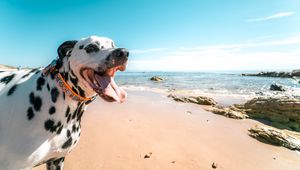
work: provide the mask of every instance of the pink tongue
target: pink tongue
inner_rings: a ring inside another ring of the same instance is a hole
[[[111,97],[116,101],[121,103],[125,101],[127,94],[124,90],[118,87],[113,78],[114,77],[107,76],[103,76],[95,75],[95,77],[100,86],[101,86],[103,94]]]

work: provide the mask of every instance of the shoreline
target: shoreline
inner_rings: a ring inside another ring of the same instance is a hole
[[[82,136],[77,147],[66,158],[65,169],[79,170],[80,169],[212,169],[212,163],[217,164],[217,169],[228,169],[233,170],[243,169],[247,170],[258,169],[272,169],[276,170],[291,169],[295,169],[300,166],[300,153],[284,148],[262,143],[254,139],[248,135],[248,129],[256,124],[261,124],[258,122],[250,119],[242,120],[236,120],[213,114],[204,110],[205,107],[193,104],[180,103],[173,101],[162,94],[148,91],[141,91],[127,90],[128,94],[128,101],[124,104],[106,103],[98,99],[92,103],[83,117],[82,126]],[[34,169],[43,170],[43,166]],[[144,158],[146,154],[150,158]]]

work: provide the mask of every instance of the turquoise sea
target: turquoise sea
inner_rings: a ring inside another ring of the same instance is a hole
[[[116,82],[123,87],[140,89],[145,90],[150,90],[183,91],[187,91],[195,93],[204,94],[211,94],[224,95],[239,96],[250,97],[261,96],[280,95],[294,97],[300,97],[300,85],[297,80],[290,78],[279,78],[259,77],[241,76],[242,73],[248,73],[250,72],[234,71],[232,72],[118,72],[116,78]],[[276,83],[285,87],[287,91],[283,92],[278,92],[269,90],[271,84]],[[153,76],[158,76],[164,78],[165,80],[161,82],[155,82],[148,80]]]

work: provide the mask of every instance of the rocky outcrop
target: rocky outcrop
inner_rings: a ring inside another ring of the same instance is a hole
[[[246,114],[242,111],[235,109],[237,108],[232,107],[226,108],[221,108],[214,107],[206,109],[207,111],[220,115],[222,115],[229,118],[238,119],[244,119],[248,118],[248,115]]]
[[[286,78],[290,78],[294,77],[290,74],[292,73],[286,72],[260,72],[256,74],[242,74],[242,76],[250,76],[265,77],[276,77]]]
[[[274,83],[275,84],[271,84],[270,89],[272,91],[286,91],[284,87],[281,85]]]
[[[256,126],[249,129],[249,135],[254,138],[262,142],[278,146],[282,146],[292,150],[296,150],[300,151],[300,135],[299,133],[295,133],[285,130],[281,130],[273,128],[268,126],[262,125],[256,125]]]
[[[176,101],[186,103],[192,103],[200,105],[209,105],[214,106],[218,103],[211,98],[203,96],[179,96],[172,94],[171,94],[167,96],[169,97]]]
[[[163,79],[157,76],[152,77],[150,79],[151,81],[155,81],[158,82],[163,80]]]
[[[259,98],[255,98],[241,105],[234,105],[239,109],[244,110],[245,113],[251,118],[262,120],[266,122],[272,126],[282,129],[286,129],[300,132],[300,99],[291,98],[285,97],[279,98],[265,97],[261,97]]]
[[[296,69],[298,70],[294,70],[291,72],[261,72],[253,74],[242,74],[242,76],[251,76],[266,77],[274,77],[287,78],[300,77],[300,69]]]
[[[293,70],[291,73],[292,76],[295,77],[300,77],[300,69],[296,70]]]

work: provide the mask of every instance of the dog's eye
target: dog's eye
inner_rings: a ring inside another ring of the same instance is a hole
[[[88,54],[89,53],[94,52],[98,52],[99,50],[99,46],[97,44],[93,43],[92,43],[90,44],[89,44],[84,48]]]
[[[83,49],[84,45],[80,45],[79,48],[79,49]]]

